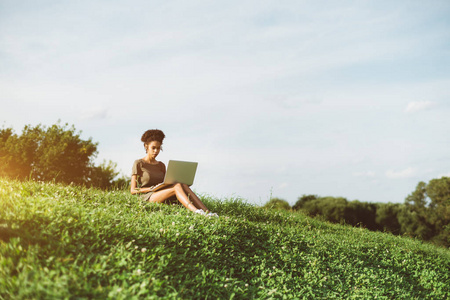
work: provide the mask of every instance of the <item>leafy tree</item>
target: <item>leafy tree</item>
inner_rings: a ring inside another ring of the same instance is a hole
[[[439,179],[434,179],[429,182],[426,188],[426,192],[431,201],[429,205],[430,209],[433,211],[435,219],[434,221],[438,226],[443,227],[449,224],[450,220],[450,177],[443,177]]]
[[[292,208],[294,210],[299,210],[303,208],[307,202],[314,200],[315,200],[319,197],[316,195],[301,195],[303,196],[299,197],[297,201]]]
[[[364,227],[371,230],[379,230],[380,228],[376,222],[376,214],[377,208],[376,204],[370,203],[361,202],[357,200],[352,201],[348,201],[345,210],[344,214],[344,218],[346,223],[354,226],[359,226]]]
[[[344,216],[348,201],[342,197],[323,197],[318,201],[314,201],[317,203],[320,214],[324,216],[328,220],[331,222],[338,223],[345,222],[345,218]]]
[[[417,211],[421,209],[425,208],[426,204],[427,204],[426,197],[426,183],[421,181],[418,184],[415,191],[413,191],[410,195],[409,194],[405,200],[405,203],[411,206]]]
[[[87,177],[87,184],[91,186],[100,188],[105,189],[110,187],[114,180],[119,174],[116,170],[117,164],[111,161],[107,162],[108,161],[103,161],[103,163],[98,166],[93,166],[89,168],[89,173]]]
[[[23,179],[29,176],[32,170],[34,156],[34,152],[38,145],[35,137],[39,135],[39,134],[35,132],[39,130],[31,130],[25,126],[24,133],[26,130],[27,135],[20,137],[15,134],[11,128],[1,129],[0,132],[0,138],[1,142],[0,147],[0,175],[15,178]]]
[[[264,208],[273,209],[277,209],[290,210],[291,208],[288,202],[285,200],[277,198],[273,198],[263,206]]]
[[[296,203],[293,208],[300,210],[311,216],[321,216],[325,220],[336,223],[345,222],[344,214],[347,204],[347,200],[341,197],[337,198],[333,197],[318,197],[315,195],[303,195]]]
[[[396,234],[403,234],[429,241],[439,245],[450,246],[450,177],[443,177],[439,179],[432,179],[428,184],[424,182],[419,182],[416,188],[411,194],[406,197],[404,204],[381,203],[367,203],[356,201],[348,201],[344,198],[340,197],[319,197],[315,195],[304,195],[300,197],[293,207],[293,210],[300,210],[313,217],[319,217],[327,221],[338,223],[344,222],[354,226],[363,226],[371,230],[379,230],[386,231]]]
[[[400,204],[386,203],[378,203],[376,210],[376,217],[375,221],[379,227],[379,230],[390,232],[394,234],[401,234],[401,227],[398,219],[398,215],[404,205]]]
[[[47,181],[53,180],[57,182],[80,184],[105,188],[112,183],[117,174],[115,170],[116,164],[109,162],[96,167],[92,161],[98,153],[97,149],[98,143],[94,143],[91,138],[84,140],[80,137],[81,132],[76,132],[75,127],[67,124],[63,125],[57,124],[48,127],[40,125],[33,127],[27,124],[20,135],[15,134],[11,128],[4,128],[0,130],[0,162],[1,166],[0,175],[12,178],[23,179],[29,178],[34,180]]]
[[[429,215],[430,211],[427,205],[428,204],[427,197],[427,183],[420,181],[414,191],[406,197],[405,202],[406,208],[400,211],[399,217],[402,233],[425,240],[429,240],[435,233],[432,225],[429,221]]]
[[[315,195],[304,195],[298,199],[298,200],[293,207],[294,210],[300,210],[311,216],[318,216],[322,219],[330,222],[339,223],[344,223],[356,226],[363,226],[371,230],[376,230],[379,228],[375,221],[376,209],[376,204],[366,203],[356,201],[349,201],[345,198],[341,197],[319,197]]]
[[[399,220],[403,233],[426,240],[431,240],[441,245],[450,246],[450,177],[443,177],[439,179],[433,179],[427,184],[424,182],[419,182],[416,188],[405,200],[406,208],[399,213]]]
[[[415,237],[419,238],[423,240],[429,240],[436,234],[433,230],[433,226],[427,221],[427,217],[425,212],[418,212],[405,205],[401,209],[398,214],[398,220],[400,224],[401,228],[401,233],[408,236]]]

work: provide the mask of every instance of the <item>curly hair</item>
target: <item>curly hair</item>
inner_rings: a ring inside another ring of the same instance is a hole
[[[157,141],[161,143],[162,144],[165,137],[165,135],[162,130],[156,129],[150,129],[152,130],[148,130],[142,135],[141,140],[144,144],[144,148],[146,143],[147,145],[153,141]]]

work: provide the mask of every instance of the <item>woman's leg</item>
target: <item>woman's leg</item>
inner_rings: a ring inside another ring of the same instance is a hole
[[[188,185],[184,184],[182,184],[182,185],[184,192],[188,197],[188,199],[192,201],[195,206],[199,208],[204,210],[205,212],[209,212],[209,210],[204,204],[198,197],[189,187]]]
[[[176,197],[180,203],[188,209],[192,211],[196,211],[198,209],[194,204],[189,201],[189,197],[188,196],[184,190],[181,184],[176,184],[168,188],[163,189],[152,194],[149,200],[150,202],[154,202],[161,203],[171,197],[176,196]]]

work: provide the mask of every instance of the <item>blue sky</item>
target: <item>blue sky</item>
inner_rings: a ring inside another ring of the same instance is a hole
[[[115,161],[124,175],[129,175],[133,161],[145,155],[139,138],[146,129],[155,128],[163,129],[167,137],[160,159],[165,162],[171,159],[199,161],[199,167],[194,187],[198,192],[221,197],[242,197],[255,204],[264,204],[271,196],[286,199],[292,206],[300,195],[338,196],[370,202],[402,202],[419,182],[450,175],[450,1],[121,1],[0,1],[0,119],[2,125],[20,132],[25,124],[54,124],[59,120],[75,125],[84,137],[99,142],[98,163],[104,159]]]

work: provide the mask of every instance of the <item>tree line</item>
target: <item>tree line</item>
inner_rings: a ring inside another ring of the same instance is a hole
[[[404,203],[369,203],[356,200],[350,201],[342,197],[320,197],[316,195],[302,195],[292,207],[285,200],[277,198],[272,199],[263,206],[266,208],[283,209],[303,212],[310,216],[319,218],[334,223],[343,223],[355,226],[361,226],[371,230],[389,232],[396,235],[404,235],[417,238],[447,247],[450,247],[450,177],[443,177],[439,179],[432,179],[428,183],[419,182],[415,190],[405,198]]]
[[[30,179],[40,181],[51,181],[107,189],[115,187],[120,187],[128,183],[126,178],[120,177],[117,169],[117,164],[111,161],[104,161],[100,165],[95,165],[94,160],[98,153],[97,147],[98,143],[93,142],[91,138],[84,140],[80,137],[81,131],[77,131],[73,125],[58,123],[48,127],[40,124],[36,126],[26,125],[20,134],[16,134],[11,127],[0,129],[0,177],[4,177],[22,180]]]

